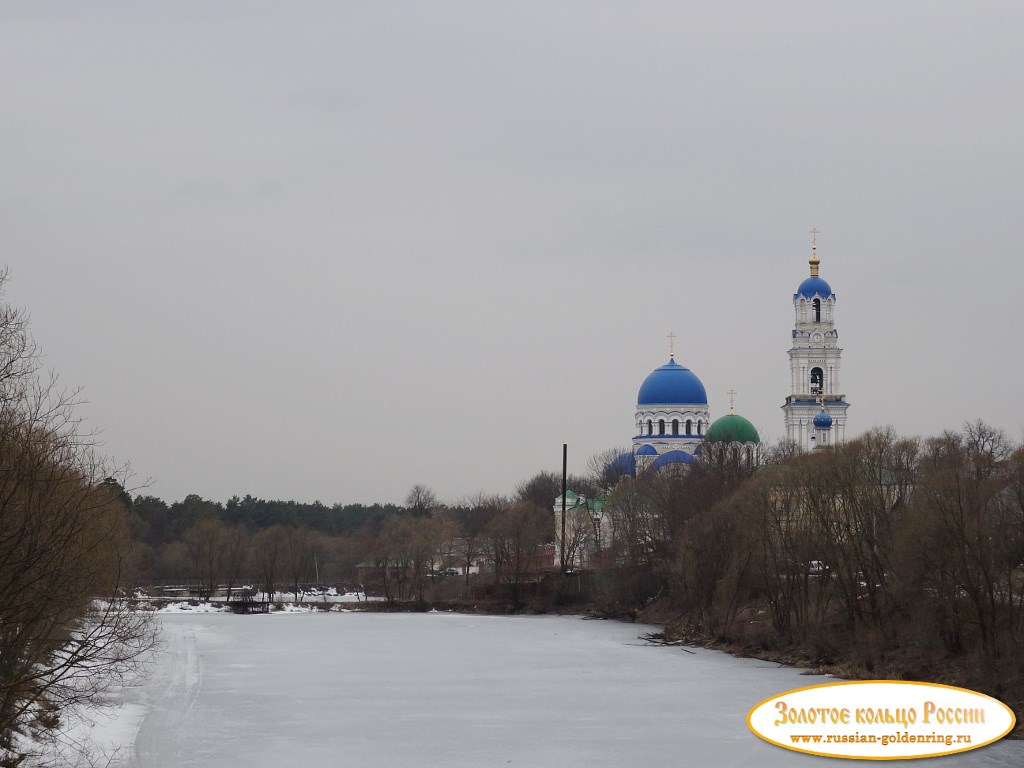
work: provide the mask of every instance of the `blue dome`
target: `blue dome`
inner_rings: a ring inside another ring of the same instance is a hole
[[[831,416],[823,409],[814,417],[813,422],[815,428],[826,429],[831,429],[833,422]]]
[[[688,369],[678,364],[673,357],[666,364],[656,369],[645,379],[640,388],[637,400],[638,406],[653,405],[669,405],[692,404],[707,405],[707,397],[705,389],[699,378]]]
[[[817,295],[823,298],[827,298],[832,295],[832,290],[828,283],[823,279],[819,277],[807,277],[799,286],[797,290],[797,295],[807,298],[812,298]]]
[[[648,444],[645,444],[636,451],[636,456],[654,456],[658,455],[656,449],[652,446]]]
[[[608,463],[605,468],[605,472],[609,474],[618,476],[625,475],[635,476],[635,458],[632,452],[626,452],[618,456]]]
[[[696,459],[687,452],[679,450],[672,450],[658,457],[652,464],[652,469],[657,470],[665,466],[678,463],[683,464],[696,464]]]

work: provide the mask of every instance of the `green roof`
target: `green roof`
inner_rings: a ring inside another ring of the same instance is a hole
[[[714,421],[707,431],[705,438],[707,442],[720,443],[752,443],[759,444],[760,440],[757,430],[748,420],[736,414],[727,414]]]
[[[566,505],[568,509],[576,509],[581,507],[585,507],[594,512],[601,511],[607,498],[607,494],[603,494],[596,498],[589,499],[579,495],[570,489],[567,489],[566,496]],[[559,505],[561,498],[561,493],[555,500],[555,506]]]

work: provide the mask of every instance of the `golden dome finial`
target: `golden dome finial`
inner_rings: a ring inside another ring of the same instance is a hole
[[[809,260],[810,270],[810,275],[813,277],[819,277],[819,259],[816,252],[816,236],[818,232],[815,226],[810,232],[812,235],[812,241],[811,256]]]

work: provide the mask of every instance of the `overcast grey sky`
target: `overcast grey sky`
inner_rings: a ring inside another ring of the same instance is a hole
[[[1022,437],[1021,213],[1024,208],[1024,2],[429,2],[132,2],[0,4],[0,257],[13,271],[6,298],[31,312],[35,336],[66,383],[84,387],[90,424],[102,430],[106,451],[152,481],[149,492],[171,501],[193,492],[222,502],[234,494],[326,502],[400,501],[415,482],[452,501],[477,491],[506,492],[540,469],[560,469],[561,443],[570,443],[570,470],[584,471],[588,456],[631,439],[636,392],[645,375],[667,360],[667,333],[678,333],[677,356],[707,387],[713,418],[728,411],[727,389],[766,439],[782,436],[794,289],[806,275],[810,228],[816,225],[823,274],[835,291],[850,436],[884,423],[908,434],[934,434],[979,417]]]

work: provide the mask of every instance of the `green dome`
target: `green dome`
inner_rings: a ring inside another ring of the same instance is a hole
[[[757,430],[748,420],[736,414],[729,414],[716,419],[709,428],[705,436],[706,441],[716,443],[730,443],[734,442],[759,444],[760,440]]]

